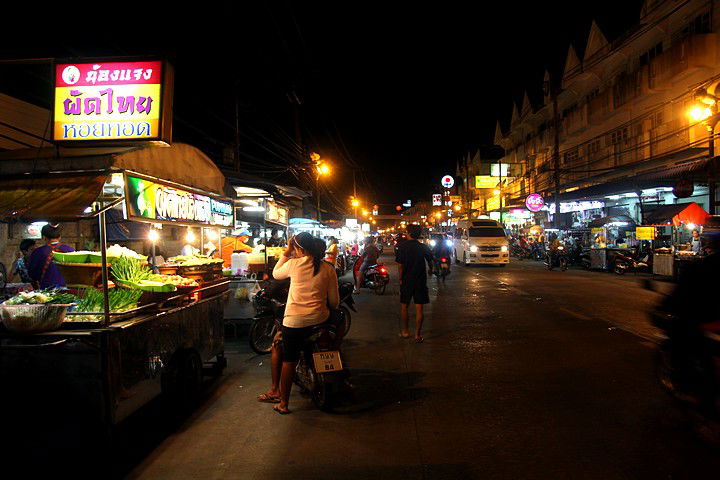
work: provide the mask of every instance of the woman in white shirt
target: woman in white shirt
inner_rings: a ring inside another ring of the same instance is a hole
[[[288,406],[293,377],[303,344],[312,332],[312,327],[328,320],[331,308],[336,309],[339,305],[338,281],[334,268],[323,260],[325,252],[325,243],[304,232],[292,238],[289,242],[284,254],[273,269],[273,277],[278,280],[290,278],[289,292],[282,329],[282,365],[278,354],[272,356],[273,386],[269,392],[259,397],[261,401],[274,401],[279,398],[279,403],[273,408],[280,414],[290,413]]]

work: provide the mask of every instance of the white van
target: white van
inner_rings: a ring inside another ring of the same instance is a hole
[[[494,264],[503,266],[509,263],[509,246],[506,234],[501,224],[495,220],[485,219],[478,220],[460,220],[455,228],[454,243],[455,257],[457,262],[461,262],[466,265],[473,264]]]

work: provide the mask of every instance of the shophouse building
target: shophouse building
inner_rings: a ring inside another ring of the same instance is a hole
[[[555,205],[558,192],[561,205],[557,222],[563,226],[578,225],[601,216],[625,214],[642,224],[643,217],[660,205],[695,202],[711,214],[715,210],[714,167],[711,158],[715,116],[702,121],[687,114],[699,105],[706,114],[718,112],[712,96],[720,94],[720,10],[707,0],[649,0],[644,3],[638,25],[610,42],[596,23],[592,23],[583,55],[570,45],[562,78],[555,80],[546,72],[541,105],[533,105],[526,93],[520,108],[514,105],[509,128],[496,127],[495,142],[506,150],[502,161],[509,169],[501,188],[487,188],[473,192],[473,203],[482,213],[497,216],[500,211],[523,210],[525,197],[534,193],[542,194],[548,207],[537,214],[532,223],[555,224]]]

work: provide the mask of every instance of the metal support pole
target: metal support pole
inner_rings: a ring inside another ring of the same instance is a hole
[[[109,326],[110,320],[109,300],[108,283],[107,252],[106,218],[106,214],[103,210],[99,215],[99,230],[101,253],[101,275],[103,298],[103,326],[105,327]]]
[[[709,204],[708,214],[715,215],[716,210],[715,206],[716,200],[716,188],[714,143],[714,125],[712,126],[708,126],[709,140],[708,148],[709,162],[708,188]]]
[[[556,207],[554,219],[554,227],[559,229],[560,201],[560,156],[559,152],[560,144],[560,125],[558,109],[557,92],[553,93],[553,107],[554,131],[554,146],[553,155],[555,188],[554,197]]]
[[[204,227],[201,226],[200,229],[200,255],[204,255],[205,250],[204,245]]]
[[[319,224],[321,222],[320,205],[320,197],[319,176],[320,178],[319,172],[316,177],[316,198],[317,220]]]

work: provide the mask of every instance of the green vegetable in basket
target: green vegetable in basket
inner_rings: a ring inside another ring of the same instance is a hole
[[[110,311],[114,313],[120,312],[134,308],[143,292],[138,290],[119,288],[109,290],[108,296]],[[92,288],[84,291],[81,295],[82,298],[77,302],[76,312],[102,312],[104,308],[104,304],[103,291]]]
[[[116,281],[123,283],[133,284],[148,279],[151,274],[151,271],[149,267],[142,265],[141,261],[133,257],[121,256],[112,263],[111,271]]]
[[[70,304],[77,300],[76,296],[64,292],[56,289],[46,289],[42,290],[27,292],[22,292],[2,303],[6,305],[42,304]]]

